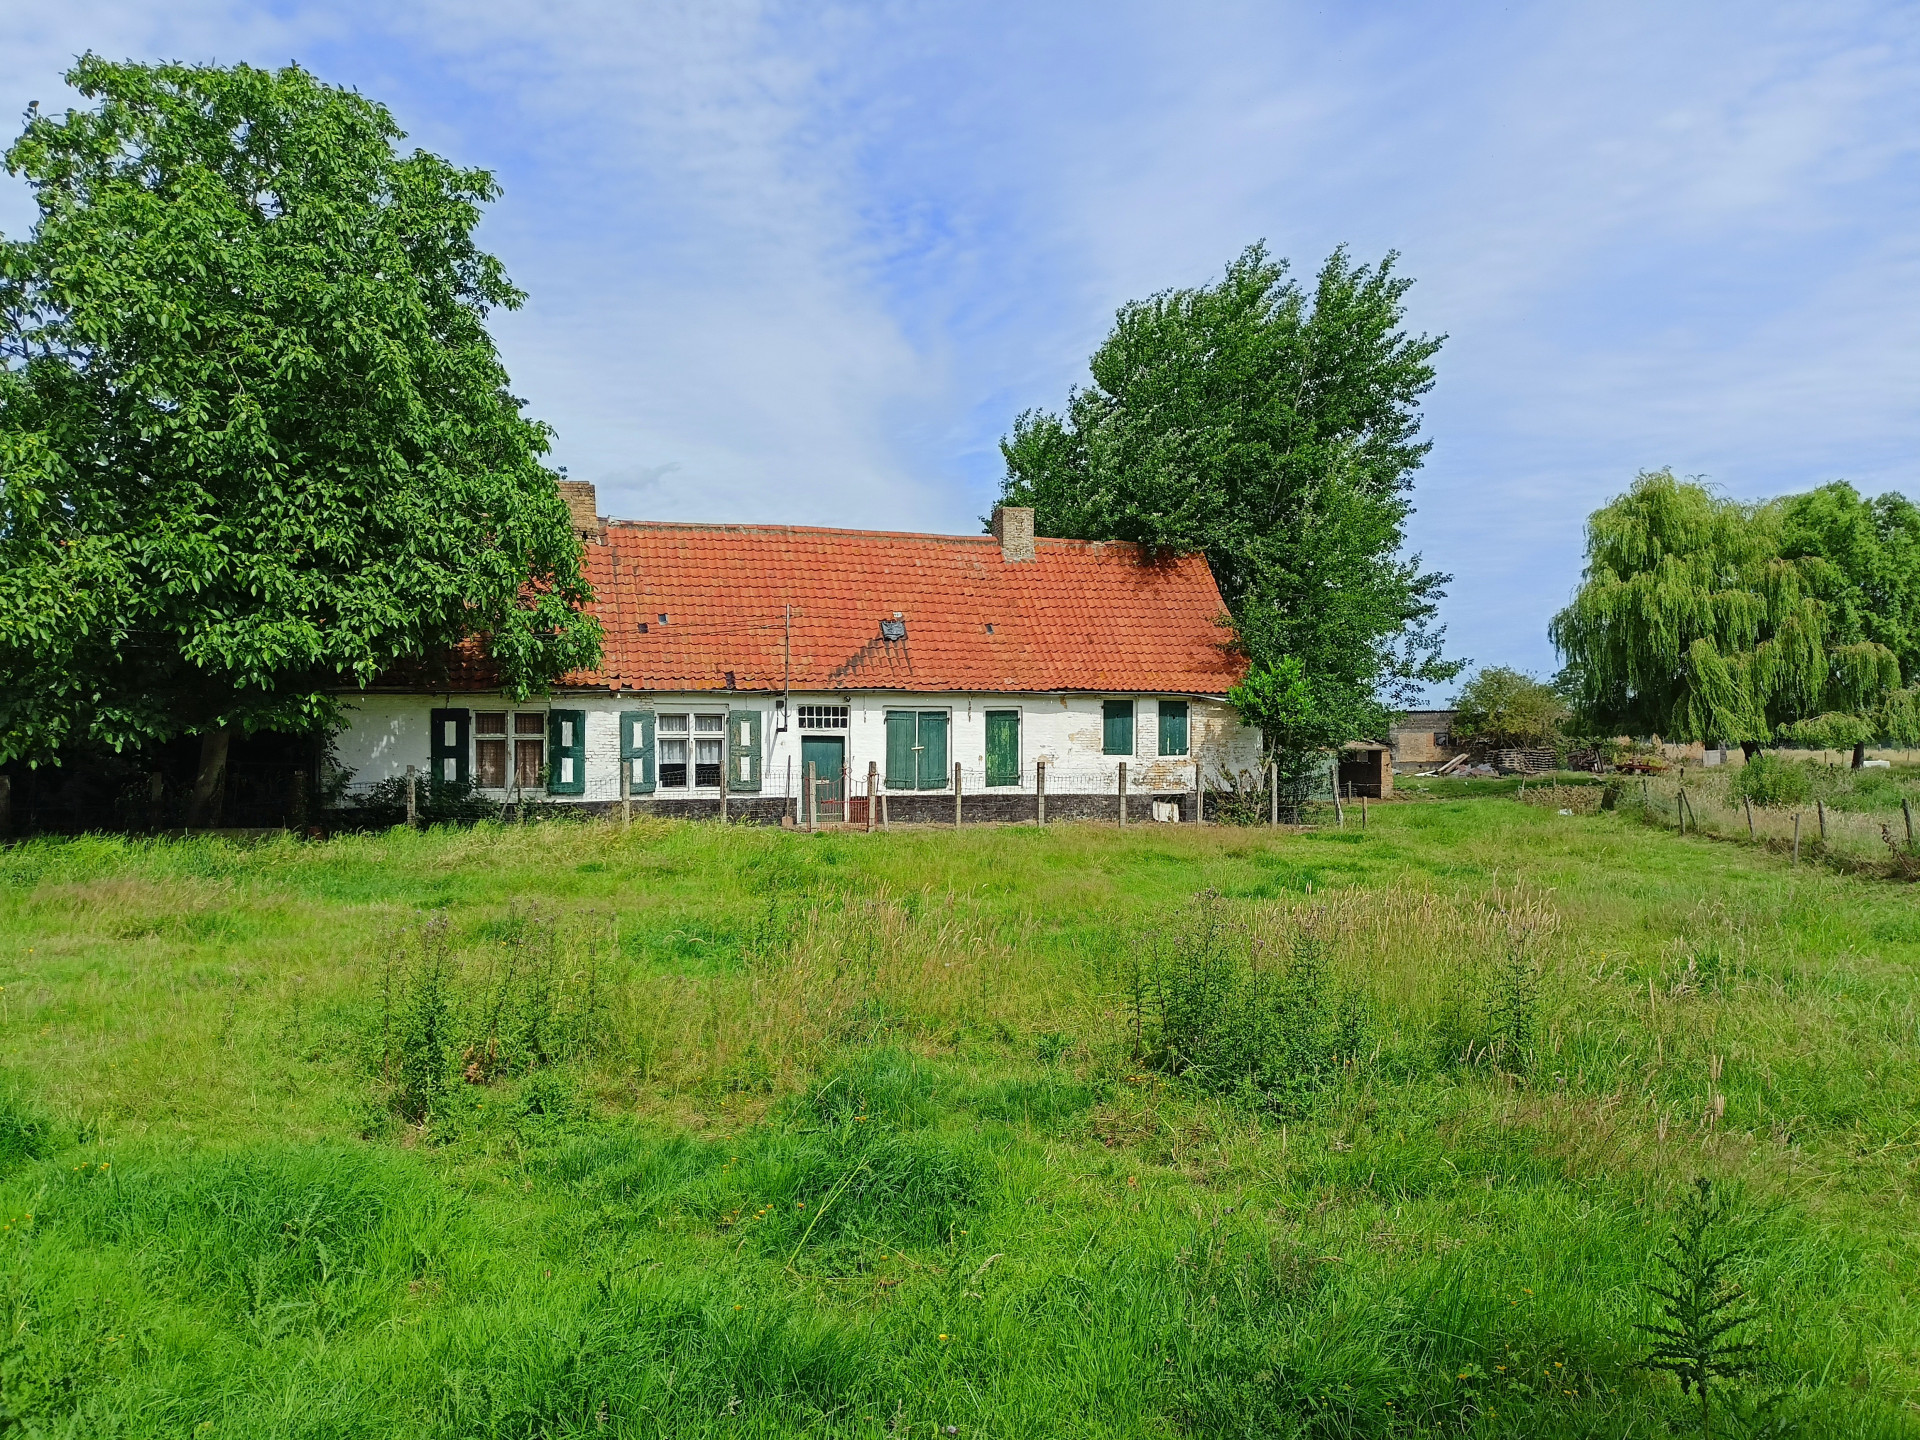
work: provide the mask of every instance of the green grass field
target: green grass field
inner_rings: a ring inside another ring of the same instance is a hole
[[[1911,888],[1642,825],[1619,813],[1572,817],[1502,797],[1373,806],[1367,832],[1069,827],[810,836],[681,824],[549,824],[282,843],[54,841],[0,851],[0,1435],[237,1437],[755,1435],[1662,1435],[1692,1432],[1695,1412],[1671,1380],[1638,1369],[1652,1268],[1680,1191],[1701,1174],[1732,1196],[1765,1366],[1742,1393],[1798,1435],[1895,1435],[1920,1430],[1920,986],[1920,896]],[[1280,1100],[1169,1076],[1135,1026],[1141,977],[1211,945],[1271,969],[1304,932],[1320,938],[1350,1034],[1337,1065]]]

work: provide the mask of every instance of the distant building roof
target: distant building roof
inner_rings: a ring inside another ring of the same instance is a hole
[[[805,527],[609,521],[586,550],[586,569],[605,634],[602,666],[563,678],[562,686],[645,691],[778,691],[787,681],[787,606],[791,606],[791,684],[795,689],[1222,694],[1241,678],[1245,662],[1227,649],[1230,632],[1215,622],[1226,610],[1202,555],[1146,557],[1130,543],[1037,539],[1030,559],[1011,558],[994,536],[950,536]],[[490,668],[469,648],[453,666],[453,688],[485,688]]]

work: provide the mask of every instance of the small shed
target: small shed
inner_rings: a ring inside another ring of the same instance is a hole
[[[1385,799],[1391,796],[1393,789],[1392,752],[1386,743],[1354,741],[1344,746],[1339,759],[1338,773],[1342,797]]]

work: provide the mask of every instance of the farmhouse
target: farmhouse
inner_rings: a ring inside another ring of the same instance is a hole
[[[1129,817],[1193,820],[1201,778],[1259,769],[1259,738],[1224,701],[1244,665],[1228,648],[1223,605],[1203,556],[1149,556],[1132,544],[1035,538],[1031,509],[997,509],[990,536],[942,536],[787,526],[612,522],[596,515],[592,486],[564,482],[606,638],[600,669],[566,676],[537,704],[502,698],[478,651],[457,653],[431,687],[415,681],[356,694],[334,753],[359,787],[407,772],[464,783],[501,802],[542,801],[776,822],[802,818],[809,775],[816,779],[819,818],[865,821],[869,794],[883,797],[889,820],[953,820],[958,792],[967,819],[1035,819],[1043,789],[1049,818],[1116,817],[1124,785]]]

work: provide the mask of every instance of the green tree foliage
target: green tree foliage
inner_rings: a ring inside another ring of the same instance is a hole
[[[1456,738],[1493,748],[1548,746],[1558,739],[1569,712],[1566,702],[1557,690],[1533,677],[1506,667],[1485,667],[1472,676],[1452,702],[1457,713],[1453,728]]]
[[[1393,274],[1393,255],[1371,268],[1337,250],[1322,266],[1310,295],[1257,244],[1238,257],[1217,285],[1168,292],[1125,306],[1091,362],[1092,384],[1071,393],[1064,415],[1025,411],[1003,442],[1005,503],[1033,506],[1040,534],[1133,541],[1154,550],[1204,553],[1231,615],[1234,638],[1252,663],[1248,683],[1236,694],[1248,719],[1265,727],[1270,745],[1325,744],[1384,732],[1390,705],[1408,703],[1418,685],[1452,678],[1460,667],[1441,658],[1441,631],[1431,625],[1447,576],[1421,571],[1419,559],[1400,557],[1412,478],[1430,446],[1418,438],[1417,400],[1431,388],[1439,339],[1405,334],[1403,299],[1410,281]]]
[[[1845,582],[1836,603],[1844,610],[1844,623],[1896,655],[1903,676],[1910,682],[1920,677],[1920,507],[1895,492],[1866,501],[1849,484],[1838,482],[1779,501],[1781,554],[1788,558],[1817,557],[1834,566]]]
[[[483,321],[524,298],[471,236],[495,181],[423,152],[397,153],[401,133],[385,108],[298,70],[115,64],[87,55],[66,77],[95,107],[30,119],[5,161],[34,188],[39,217],[28,238],[0,243],[0,757],[46,761],[73,744],[119,747],[183,734],[324,727],[337,715],[333,694],[477,635],[515,696],[597,657],[599,638],[566,509],[542,460],[549,432],[522,414]]]
[[[1865,507],[1843,485],[1760,506],[1737,503],[1662,471],[1642,474],[1629,491],[1589,517],[1587,570],[1573,602],[1553,618],[1550,633],[1567,664],[1562,678],[1586,727],[1756,746],[1819,716],[1830,734],[1837,716],[1857,717],[1876,733],[1893,727],[1913,707],[1902,693],[1903,657],[1888,641],[1911,647],[1912,613],[1900,609],[1916,579],[1896,573],[1915,553],[1908,505],[1894,496]],[[1860,537],[1884,520],[1871,545]]]

